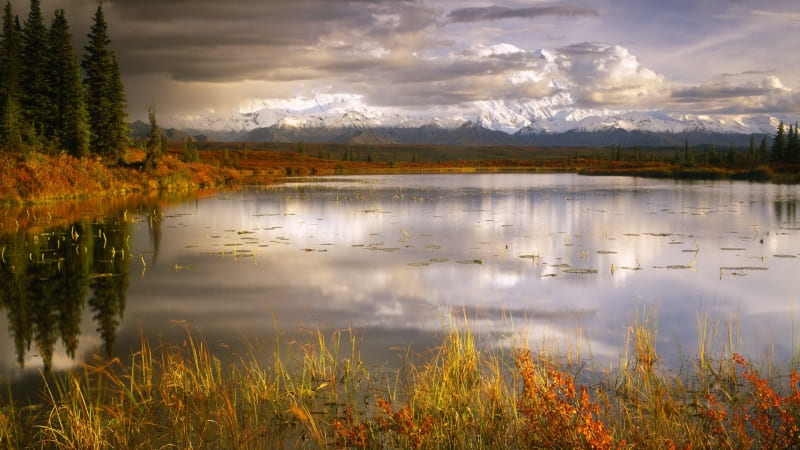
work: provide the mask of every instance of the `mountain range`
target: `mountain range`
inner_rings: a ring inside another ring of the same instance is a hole
[[[699,115],[675,114],[659,111],[590,109],[576,107],[569,94],[559,94],[539,100],[523,102],[500,100],[475,102],[442,115],[393,111],[364,105],[360,96],[344,95],[328,95],[313,99],[265,100],[254,102],[243,110],[224,114],[213,113],[189,116],[171,116],[163,120],[172,138],[191,135],[200,140],[267,142],[324,142],[364,144],[526,145],[600,146],[619,145],[668,146],[683,145],[687,140],[694,144],[747,145],[752,135],[759,137],[773,135],[779,122],[795,123],[797,117],[762,114],[740,115]],[[148,126],[140,122],[134,124],[134,136],[146,134]]]

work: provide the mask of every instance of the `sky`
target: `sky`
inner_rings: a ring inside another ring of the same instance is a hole
[[[308,100],[355,95],[364,105],[409,113],[453,111],[481,101],[566,101],[575,107],[632,110],[655,110],[685,114],[800,114],[800,4],[795,0],[668,0],[524,1],[520,0],[468,1],[442,0],[104,0],[103,5],[114,50],[119,57],[131,119],[143,119],[150,104],[166,115],[188,115],[250,110],[264,100]],[[41,0],[42,10],[48,23],[55,8],[65,8],[79,50],[84,45],[97,0]],[[23,22],[29,10],[28,0],[12,0],[12,6]]]

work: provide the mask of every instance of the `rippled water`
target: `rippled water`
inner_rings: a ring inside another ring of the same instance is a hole
[[[561,174],[484,174],[480,175],[411,175],[320,178],[158,207],[148,205],[110,215],[103,221],[81,222],[35,234],[5,234],[2,240],[0,329],[0,379],[16,379],[47,365],[62,370],[97,353],[127,355],[143,333],[155,341],[181,341],[186,326],[201,333],[218,354],[237,353],[243,340],[270,339],[276,330],[290,334],[301,328],[327,330],[351,327],[361,336],[362,355],[373,364],[392,364],[405,346],[435,343],[451,312],[468,317],[476,332],[525,335],[532,344],[575,349],[600,361],[615,361],[625,345],[625,330],[637,310],[657,310],[659,353],[695,352],[699,315],[707,314],[721,323],[720,336],[727,334],[726,322],[735,328],[737,350],[759,356],[768,348],[787,362],[796,348],[800,279],[800,223],[797,216],[800,187],[738,182],[691,182]]]

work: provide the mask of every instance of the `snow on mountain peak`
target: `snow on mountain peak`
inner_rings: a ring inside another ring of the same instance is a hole
[[[176,118],[167,118],[164,122],[172,127],[185,130],[225,132],[242,132],[274,126],[280,128],[330,128],[349,129],[392,128],[414,128],[431,125],[452,130],[470,121],[485,128],[511,134],[521,131],[525,133],[561,133],[574,130],[593,131],[616,129],[661,132],[704,131],[722,133],[773,133],[779,119],[768,115],[738,115],[672,114],[662,111],[590,109],[577,106],[575,96],[562,91],[552,95],[532,100],[498,99],[471,102],[457,107],[425,113],[413,113],[368,106],[362,96],[353,94],[322,94],[314,98],[298,97],[287,99],[264,99],[252,100],[242,105],[239,112],[227,114],[198,114]],[[782,120],[792,122],[798,119],[786,117]],[[500,47],[507,52],[510,48]]]

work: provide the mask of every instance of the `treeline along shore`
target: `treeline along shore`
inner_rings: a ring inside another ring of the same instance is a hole
[[[683,149],[664,148],[520,147],[477,147],[303,143],[239,143],[160,141],[161,152],[151,168],[145,169],[148,154],[146,141],[132,141],[118,161],[110,163],[108,159],[95,155],[76,157],[65,152],[49,153],[32,152],[28,153],[0,152],[0,204],[22,204],[110,195],[165,191],[184,192],[205,189],[234,189],[246,185],[275,183],[287,177],[350,174],[480,172],[520,171],[531,172],[569,172],[590,175],[617,175],[685,179],[734,179],[767,182],[797,183],[800,179],[800,165],[796,162],[754,161],[746,149],[730,149],[720,151],[712,146]]]

